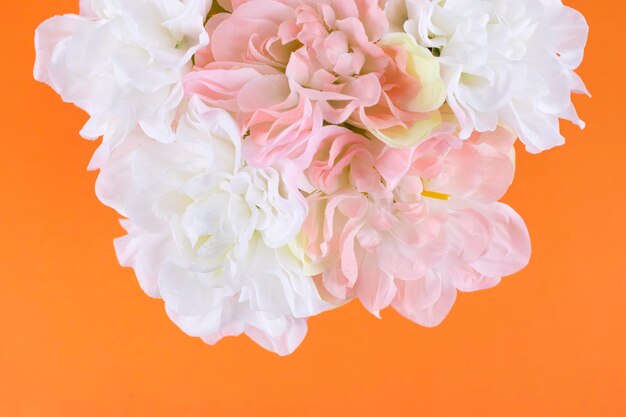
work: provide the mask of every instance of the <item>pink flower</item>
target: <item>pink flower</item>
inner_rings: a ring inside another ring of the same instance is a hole
[[[387,34],[387,19],[376,0],[251,0],[246,2],[234,2],[232,14],[216,14],[207,22],[207,30],[212,40],[211,45],[198,53],[196,71],[186,76],[185,87],[187,93],[199,95],[210,104],[222,107],[233,113],[247,136],[244,153],[253,165],[268,165],[283,157],[295,160],[297,165],[305,169],[319,144],[318,135],[311,137],[324,123],[339,124],[346,122],[371,131],[376,136],[393,146],[410,147],[426,137],[440,122],[439,110],[445,95],[437,61],[427,50],[419,46],[405,34]]]
[[[529,237],[523,221],[510,207],[497,202],[513,180],[514,165],[510,157],[514,136],[503,130],[485,134],[476,134],[465,142],[451,135],[439,135],[412,149],[393,149],[346,130],[334,132],[324,140],[308,171],[309,181],[321,191],[308,196],[310,214],[303,228],[309,243],[307,254],[316,265],[326,268],[319,279],[331,296],[341,301],[357,297],[367,309],[378,316],[380,309],[391,306],[407,318],[426,326],[436,326],[446,316],[455,300],[457,290],[472,291],[491,287],[497,284],[503,276],[515,273],[527,264],[530,253]]]

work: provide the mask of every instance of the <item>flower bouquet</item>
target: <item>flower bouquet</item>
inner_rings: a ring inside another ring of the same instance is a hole
[[[306,336],[307,318],[357,299],[375,316],[388,306],[422,326],[437,326],[449,312],[458,293],[486,289],[526,266],[530,255],[530,239],[524,221],[511,207],[499,202],[514,179],[515,164],[514,143],[518,137],[533,154],[564,143],[558,119],[567,119],[583,127],[570,100],[571,93],[587,93],[575,71],[583,57],[588,28],[582,14],[553,0],[81,0],[79,14],[52,17],[37,29],[35,76],[91,116],[80,133],[87,139],[103,138],[89,165],[100,171],[95,189],[100,200],[120,213],[127,234],[114,242],[120,264],[133,268],[143,291],[163,300],[169,317],[185,332],[212,344],[224,337],[245,334],[265,348],[281,355],[290,354]]]

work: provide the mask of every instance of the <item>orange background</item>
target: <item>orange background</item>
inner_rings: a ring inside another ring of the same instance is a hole
[[[62,102],[49,88],[32,80],[33,32],[38,23],[53,15],[76,11],[78,0],[23,0],[3,3],[2,44],[2,133],[0,141],[0,416],[116,416],[287,416],[291,417],[440,416],[626,416],[626,196],[626,126],[625,122],[626,4],[622,1],[568,1],[587,16],[592,30],[586,60],[580,71],[595,98],[576,98],[579,111],[589,126],[584,132],[564,124],[568,145],[534,157],[519,151],[517,179],[506,199],[527,221],[533,240],[533,258],[528,268],[492,290],[461,296],[448,319],[437,329],[423,329],[387,310],[381,322],[356,303],[310,320],[309,336],[295,354],[284,359],[264,351],[245,338],[227,339],[213,348],[183,334],[167,319],[161,303],[142,294],[131,270],[118,267],[111,240],[122,234],[114,212],[99,203],[94,194],[95,173],[84,171],[96,144],[79,139],[78,132],[86,118],[80,111]]]

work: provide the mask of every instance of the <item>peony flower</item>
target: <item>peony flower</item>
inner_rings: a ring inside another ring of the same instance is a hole
[[[564,143],[564,139],[559,130],[559,117],[571,121],[583,128],[584,124],[577,116],[570,97],[571,93],[588,93],[583,83],[574,71],[581,63],[589,27],[580,13],[564,5],[559,0],[387,0],[386,11],[393,30],[405,30],[415,38],[419,44],[432,50],[439,58],[441,73],[447,88],[448,102],[460,122],[462,138],[471,136],[473,129],[482,132],[495,130],[501,124],[515,133],[531,152],[539,152]]]
[[[80,15],[56,16],[46,21],[37,29],[35,42],[37,53],[34,73],[37,80],[47,83],[68,102],[73,103],[87,112],[91,117],[80,134],[91,140],[103,135],[104,139],[92,162],[92,167],[99,167],[111,152],[138,124],[148,136],[161,141],[171,141],[173,137],[171,126],[183,96],[181,78],[190,69],[192,57],[197,50],[209,42],[203,23],[212,0],[82,0]]]
[[[445,90],[440,76],[438,63],[429,51],[404,34],[388,34],[384,12],[375,0],[252,0],[234,3],[232,14],[215,14],[206,25],[213,42],[198,54],[198,70],[186,76],[185,88],[188,93],[201,96],[207,103],[225,108],[234,115],[249,139],[244,145],[244,153],[251,163],[258,166],[269,165],[282,158],[289,158],[305,169],[319,142],[318,132],[324,124],[348,123],[371,131],[376,136],[393,146],[410,147],[422,140],[440,123],[439,108],[445,99]]]
[[[290,353],[300,344],[306,332],[306,318],[327,309],[329,305],[322,301],[309,271],[298,236],[307,212],[306,201],[291,178],[296,178],[288,162],[272,167],[252,168],[242,160],[240,129],[225,111],[205,106],[193,98],[177,125],[175,142],[167,144],[151,140],[140,134],[129,138],[103,167],[96,186],[99,198],[127,218],[123,223],[129,234],[115,242],[121,264],[134,268],[141,286],[149,295],[162,298],[169,316],[186,333],[212,344],[226,336],[244,333],[267,349],[283,355]]]
[[[458,291],[472,291],[492,287],[504,276],[517,272],[527,264],[530,253],[529,237],[523,221],[510,207],[497,202],[513,180],[514,167],[511,155],[514,136],[505,130],[473,135],[465,142],[452,135],[441,134],[411,149],[393,149],[344,129],[338,129],[326,138],[306,174],[317,191],[308,197],[309,214],[304,227],[307,244],[306,255],[323,270],[320,278],[326,291],[339,302],[356,297],[374,315],[389,306],[416,323],[426,326],[434,326],[440,323],[452,307]]]

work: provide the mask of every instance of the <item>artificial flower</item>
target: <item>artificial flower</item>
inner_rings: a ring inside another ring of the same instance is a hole
[[[98,197],[128,219],[122,222],[129,234],[116,241],[116,249],[121,263],[134,268],[142,287],[149,295],[162,298],[171,319],[187,333],[213,344],[225,336],[244,333],[267,349],[282,354],[292,353],[306,334],[306,318],[329,307],[320,297],[314,282],[307,269],[298,238],[307,210],[306,202],[296,186],[289,181],[289,166],[256,168],[248,167],[241,157],[241,139],[239,128],[225,111],[204,106],[198,99],[193,99],[177,126],[175,142],[169,144],[159,143],[140,134],[121,146],[102,169],[97,185]]]
[[[97,169],[108,157],[111,152],[138,124],[148,136],[161,141],[173,140],[172,125],[183,96],[181,77],[191,69],[191,58],[197,50],[209,42],[203,23],[212,0],[82,0],[80,14],[56,16],[42,23],[37,30],[35,40],[37,55],[34,73],[37,80],[47,83],[66,101],[74,104],[87,112],[91,117],[80,134],[92,140],[104,135],[104,142],[94,156],[91,166]]]
[[[440,122],[438,111],[446,97],[437,61],[428,51],[403,34],[388,34],[388,27],[383,10],[375,0],[252,0],[234,4],[232,13],[215,14],[207,23],[207,30],[214,41],[198,54],[198,70],[186,75],[185,86],[187,93],[201,96],[207,103],[222,107],[232,112],[248,136],[243,154],[254,164],[265,165],[285,157],[295,160],[299,166],[306,167],[319,142],[318,132],[324,124],[349,124],[371,131],[390,145],[409,147],[424,139]]]
[[[565,143],[559,129],[559,118],[570,120],[583,128],[584,124],[578,117],[571,101],[571,93],[588,93],[582,81],[574,71],[581,63],[588,33],[587,23],[579,12],[563,5],[560,0],[389,0],[385,7],[393,29],[404,30],[413,36],[419,44],[431,50],[438,56],[447,90],[447,100],[459,121],[463,138],[469,137],[474,130],[481,132],[494,131],[500,124],[513,131],[525,144],[528,151],[536,153]]]
[[[436,326],[444,319],[454,302],[457,290],[471,291],[492,287],[504,276],[517,272],[527,264],[530,254],[530,243],[525,223],[511,208],[496,201],[505,193],[513,178],[514,166],[511,157],[514,136],[502,128],[494,132],[474,135],[466,142],[451,134],[439,135],[410,150],[390,148],[347,130],[333,132],[324,143],[308,171],[309,179],[317,190],[308,197],[310,211],[304,229],[308,245],[306,252],[312,262],[322,267],[321,280],[328,293],[340,303],[357,297],[366,308],[376,315],[389,305],[416,323],[426,326]]]

